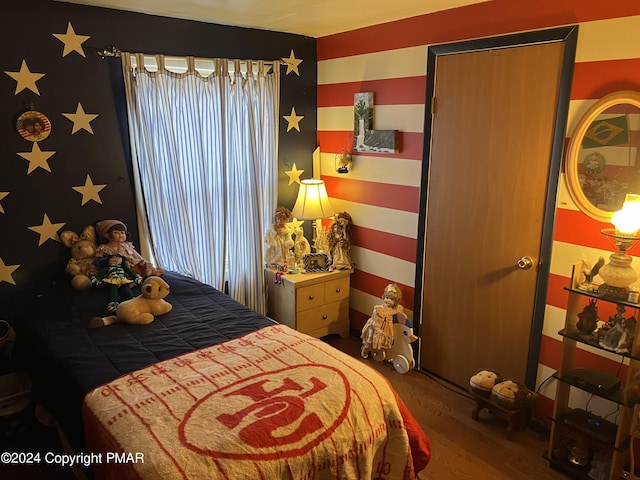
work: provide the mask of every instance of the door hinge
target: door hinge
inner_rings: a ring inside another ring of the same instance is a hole
[[[436,112],[436,97],[432,97],[431,100],[430,110],[431,114],[435,114]]]

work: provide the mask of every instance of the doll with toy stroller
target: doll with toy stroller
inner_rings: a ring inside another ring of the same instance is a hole
[[[387,360],[393,362],[394,368],[400,373],[405,373],[415,365],[411,343],[418,338],[413,334],[412,323],[407,317],[400,302],[402,297],[401,292],[396,284],[390,284],[385,288],[382,298],[384,304],[375,306],[372,315],[368,320],[362,330],[361,336],[362,342],[361,356],[368,359],[370,352],[375,360],[382,361]]]

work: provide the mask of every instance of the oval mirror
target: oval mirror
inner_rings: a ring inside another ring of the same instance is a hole
[[[566,160],[566,175],[569,192],[577,205],[584,213],[599,221],[610,222],[613,213],[621,209],[627,193],[640,194],[640,151],[638,147],[640,131],[640,92],[630,91],[620,91],[605,96],[590,107],[578,122],[569,144]]]

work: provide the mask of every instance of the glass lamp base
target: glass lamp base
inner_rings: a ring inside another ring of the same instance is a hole
[[[605,284],[611,287],[621,288],[628,292],[628,287],[637,281],[638,275],[631,266],[632,261],[632,257],[623,252],[616,252],[609,257],[610,261],[601,267],[597,274],[601,277]]]

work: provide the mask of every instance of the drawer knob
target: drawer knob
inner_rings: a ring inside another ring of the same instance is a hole
[[[313,300],[314,298],[313,294],[312,296],[311,294],[308,298],[309,300]]]
[[[336,293],[340,293],[341,291],[340,287],[339,289],[338,287],[336,290]]]
[[[328,318],[326,314],[322,316],[322,319],[325,320]]]

